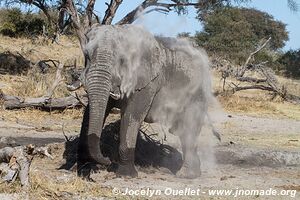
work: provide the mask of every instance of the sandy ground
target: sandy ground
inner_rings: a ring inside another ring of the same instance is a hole
[[[300,121],[285,118],[279,119],[264,117],[256,117],[238,114],[225,114],[214,118],[214,123],[222,136],[222,141],[218,142],[213,136],[209,128],[205,127],[199,140],[200,152],[199,152],[202,163],[202,174],[199,178],[192,180],[178,178],[167,169],[161,168],[144,168],[138,167],[139,177],[134,179],[116,177],[114,173],[103,170],[99,173],[91,174],[96,183],[87,183],[86,187],[99,188],[106,192],[102,195],[92,191],[88,195],[83,191],[67,191],[63,187],[57,191],[57,196],[49,195],[40,199],[134,199],[168,199],[172,198],[183,199],[233,199],[237,191],[241,194],[235,198],[242,199],[300,199]],[[64,137],[60,127],[64,126],[66,135],[77,135],[80,129],[81,119],[69,120],[46,120],[44,125],[37,127],[31,123],[17,120],[13,122],[1,117],[0,122],[0,136],[11,137],[19,144],[33,143],[39,145],[43,145],[47,143],[55,143],[52,152],[55,156],[54,160],[43,158],[34,159],[31,169],[35,176],[44,176],[49,183],[64,184],[77,179],[75,171],[57,170],[64,162],[62,158]],[[238,190],[259,190],[265,192],[273,190],[284,195],[279,194],[268,196],[262,194],[242,195],[243,191]],[[178,138],[172,135],[167,134],[167,143],[175,147],[179,148]],[[0,199],[20,199],[24,195],[14,194],[0,194]],[[215,190],[233,190],[231,195],[209,194]],[[128,189],[134,194],[145,192],[145,195],[123,195]],[[28,199],[38,199],[33,193],[28,195]],[[148,131],[156,131],[155,124]],[[159,193],[151,197],[151,191]],[[181,191],[183,195],[175,194]],[[195,190],[195,196],[191,190]],[[112,119],[117,117],[112,115]],[[112,193],[122,193],[117,195]]]

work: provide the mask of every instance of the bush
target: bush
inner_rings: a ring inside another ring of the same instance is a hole
[[[9,22],[6,22],[2,23],[2,24],[0,28],[0,33],[3,35],[13,37],[16,35],[16,29],[15,24]]]
[[[288,77],[300,79],[300,49],[297,50],[291,50],[287,52],[283,55],[281,57],[278,61],[281,65],[280,66],[280,70],[284,73],[282,74]]]
[[[20,9],[14,8],[12,9],[4,9],[0,10],[0,21],[2,25],[0,25],[0,33],[7,36],[14,37],[21,37],[19,36],[31,37],[35,35],[41,34],[43,31],[43,26],[47,26],[45,20],[38,14],[34,13],[22,13]]]

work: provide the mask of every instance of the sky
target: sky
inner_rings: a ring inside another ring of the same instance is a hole
[[[179,33],[184,32],[190,32],[192,36],[196,31],[201,31],[202,29],[201,25],[197,19],[195,19],[196,15],[196,10],[193,8],[189,8],[189,12],[188,15],[180,16],[173,12],[171,12],[167,15],[161,13],[153,12],[142,17],[138,19],[135,23],[143,26],[147,29],[154,34],[168,36],[175,36]],[[273,15],[275,19],[281,21],[287,25],[287,30],[289,33],[289,41],[287,41],[285,46],[282,50],[299,49],[300,47],[300,9],[298,12],[294,12],[289,9],[287,5],[287,0],[253,0],[251,3],[243,4],[243,6],[248,7],[255,8]],[[113,23],[119,20],[143,1],[144,0],[123,0],[123,2],[120,6],[118,10],[114,19]],[[104,1],[97,1],[95,8],[97,15],[103,17],[107,7],[104,3]],[[300,7],[300,0],[296,0],[296,1]]]

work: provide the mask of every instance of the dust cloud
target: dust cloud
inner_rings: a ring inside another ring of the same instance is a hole
[[[160,89],[153,102],[151,113],[153,119],[169,129],[173,134],[184,137],[192,151],[198,146],[198,136],[206,121],[209,105],[213,105],[217,102],[212,94],[211,79],[209,63],[208,57],[204,50],[196,48],[186,39],[180,39],[159,37],[155,37],[141,26],[133,25],[127,25],[123,26],[97,26],[88,33],[89,42],[85,50],[92,59],[96,49],[101,49],[101,51],[109,51],[112,56],[112,92],[121,96],[121,98],[130,96],[135,90],[139,90],[147,85],[157,77],[161,78],[162,84]],[[209,163],[210,168],[214,164],[213,139],[213,133],[203,138],[206,148],[200,148],[201,164]]]

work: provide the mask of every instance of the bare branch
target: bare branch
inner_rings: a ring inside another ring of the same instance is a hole
[[[84,107],[87,107],[88,104],[87,103],[84,99],[81,99],[83,98],[79,96],[77,92],[75,92],[76,99],[77,99],[80,104]]]
[[[245,90],[256,89],[265,90],[267,91],[278,92],[274,90],[274,88],[262,85],[252,85],[250,86],[245,86],[241,87],[237,86],[234,88],[235,93],[237,91]]]
[[[145,9],[150,6],[154,5],[159,1],[157,0],[146,0],[141,3],[143,4],[141,4],[135,8],[135,9],[130,12],[116,24],[120,25],[125,24],[130,24],[135,21],[137,13],[141,12],[140,11]]]
[[[61,74],[63,69],[64,65],[60,63],[57,69],[55,78],[53,83],[52,86],[48,89],[47,94],[43,97],[50,99],[52,96],[54,92],[54,91],[61,82],[63,79]]]
[[[108,6],[107,10],[105,11],[105,15],[103,19],[102,24],[108,25],[111,24],[116,12],[123,0],[111,0],[109,5]]]
[[[158,0],[145,0],[145,1],[130,12],[122,19],[116,24],[120,25],[125,24],[130,24],[134,22],[138,17],[138,13],[142,12],[144,10],[149,7],[153,6],[159,9],[153,9],[149,12],[156,11],[162,11],[162,8],[164,12],[168,12],[172,10],[172,8],[179,6],[197,6],[200,4],[198,3],[181,2],[177,0],[173,0],[171,1],[175,3],[159,3]],[[149,13],[148,11],[147,13]]]
[[[268,40],[267,40],[253,52],[250,54],[245,63],[241,69],[239,73],[238,71],[238,76],[242,77],[243,76],[250,61],[253,57],[256,54],[264,48],[268,43],[271,39],[271,37],[269,37]]]
[[[258,83],[263,83],[267,82],[267,79],[260,79],[249,77],[237,77],[237,80],[243,82]]]
[[[84,33],[85,33],[85,31],[84,27],[81,22],[78,13],[77,8],[76,8],[74,3],[73,0],[62,0],[60,11],[63,12],[63,11],[67,12],[70,16],[71,18],[72,24],[77,34],[77,36],[80,42],[82,49],[85,49],[82,47],[84,47],[87,41],[87,39]]]
[[[20,2],[26,4],[33,5],[40,9],[45,15],[51,28],[54,28],[55,22],[53,18],[51,16],[49,12],[49,7],[46,3],[46,1],[42,0],[20,0]]]
[[[93,26],[92,25],[92,17],[94,13],[93,13],[95,2],[97,0],[89,0],[86,8],[85,18],[84,25],[85,28]]]
[[[158,8],[155,8],[151,9],[145,12],[144,15],[148,14],[152,12],[160,12],[164,14],[168,13],[170,10],[168,9]]]

